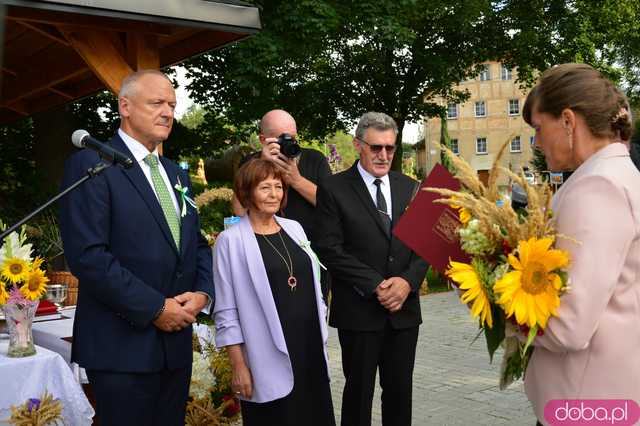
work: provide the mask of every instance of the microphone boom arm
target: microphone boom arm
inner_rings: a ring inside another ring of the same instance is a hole
[[[16,223],[4,231],[0,235],[0,248],[4,243],[4,238],[55,202],[79,186],[86,181],[98,175],[107,168],[113,165],[115,163],[109,163],[101,162],[86,171],[88,172],[82,177],[40,206]]]

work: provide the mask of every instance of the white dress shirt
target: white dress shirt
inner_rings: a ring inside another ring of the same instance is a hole
[[[118,133],[121,138],[127,147],[131,152],[141,168],[150,186],[157,198],[158,198],[151,176],[151,170],[149,165],[144,160],[150,153],[146,147],[139,142],[128,135],[121,129],[118,129]],[[174,188],[172,186],[168,176],[159,158],[157,147],[151,154],[158,157],[158,166],[160,174],[169,192],[177,214],[180,218],[180,209]]]
[[[360,161],[358,161],[357,168],[369,192],[375,206],[377,206],[377,187],[374,182],[376,179],[380,179],[382,182],[380,185],[381,190],[386,202],[387,211],[386,212],[390,219],[392,220],[392,211],[391,192],[390,187],[389,178],[388,174],[382,177],[378,178],[372,175],[368,172],[361,166]]]

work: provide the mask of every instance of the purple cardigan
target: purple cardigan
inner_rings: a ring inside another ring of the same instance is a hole
[[[282,329],[257,240],[247,214],[237,224],[218,235],[214,250],[214,282],[216,299],[213,313],[216,329],[216,346],[221,347],[237,344],[243,344],[245,359],[253,377],[253,395],[250,401],[261,403],[281,398],[289,394],[293,388],[293,373]],[[320,289],[320,264],[310,247],[304,231],[298,222],[276,216],[276,220],[283,230],[306,251],[312,261],[319,324],[324,345],[325,363],[327,360],[326,343],[327,341],[326,309]]]

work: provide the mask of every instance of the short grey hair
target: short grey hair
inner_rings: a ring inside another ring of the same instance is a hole
[[[130,74],[123,80],[118,96],[120,98],[127,97],[131,97],[135,95],[137,90],[137,83],[140,78],[146,75],[156,75],[164,78],[168,81],[173,85],[167,75],[160,71],[155,69],[146,69],[134,72]]]
[[[355,133],[355,137],[358,139],[363,140],[367,129],[372,128],[379,131],[393,130],[394,134],[398,135],[398,128],[394,119],[385,113],[377,112],[365,112],[359,120]]]

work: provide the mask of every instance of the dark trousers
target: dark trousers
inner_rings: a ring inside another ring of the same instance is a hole
[[[87,375],[96,399],[96,413],[102,426],[184,426],[185,413],[191,374],[191,366],[183,369],[162,371],[157,373],[124,373],[87,370]]]
[[[342,354],[342,365],[346,383],[343,391],[341,426],[369,426],[371,422],[371,413],[376,373],[379,367],[382,405],[382,425],[387,426],[406,426],[411,424],[412,408],[412,378],[418,333],[418,326],[406,329],[393,330],[388,322],[384,330],[371,332],[343,330],[338,330]]]

